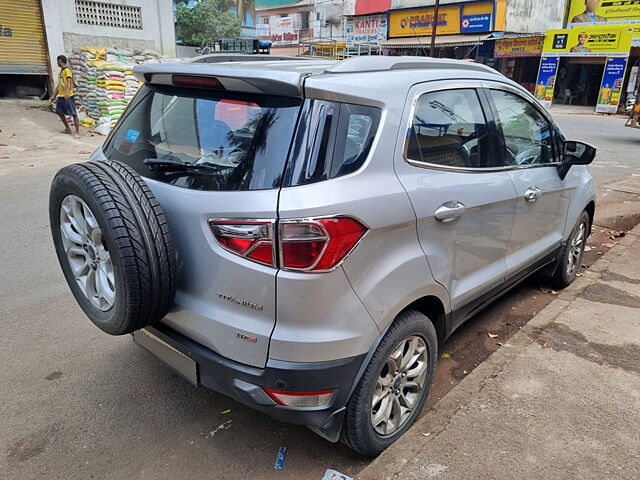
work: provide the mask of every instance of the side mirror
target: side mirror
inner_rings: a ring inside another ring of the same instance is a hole
[[[588,165],[592,163],[596,155],[596,148],[590,144],[574,141],[565,141],[563,145],[562,162],[565,165]]]

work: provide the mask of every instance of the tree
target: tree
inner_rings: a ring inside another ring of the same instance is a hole
[[[191,8],[181,3],[176,4],[176,39],[184,45],[198,46],[202,47],[213,41],[223,38],[237,37],[241,33],[242,22],[231,9],[232,3],[228,0],[199,0]]]

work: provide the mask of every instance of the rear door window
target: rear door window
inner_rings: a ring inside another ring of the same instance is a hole
[[[182,187],[201,190],[227,191],[273,189],[279,187],[300,108],[300,100],[285,97],[257,96],[227,92],[198,91],[146,85],[105,144],[104,152],[108,158],[126,163],[143,176]]]
[[[446,90],[423,94],[417,101],[407,149],[407,159],[429,164],[457,168],[483,168],[495,166],[489,154],[487,125],[481,104],[475,89],[462,89],[458,90]]]

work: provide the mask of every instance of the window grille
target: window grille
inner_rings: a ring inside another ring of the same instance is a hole
[[[142,29],[141,7],[108,3],[89,0],[75,0],[75,6],[77,22],[81,24],[134,29]]]

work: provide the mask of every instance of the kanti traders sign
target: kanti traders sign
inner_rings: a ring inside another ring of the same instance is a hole
[[[279,17],[275,19],[271,33],[271,40],[274,45],[284,45],[299,44],[299,33],[294,30],[292,17],[287,16],[285,17]]]
[[[369,43],[376,44],[387,39],[387,21],[386,16],[382,15],[372,16],[354,18],[347,20],[346,25],[345,37],[348,44],[363,43]]]
[[[575,27],[587,24],[633,23],[634,22],[640,22],[640,0],[571,0],[568,25]]]

